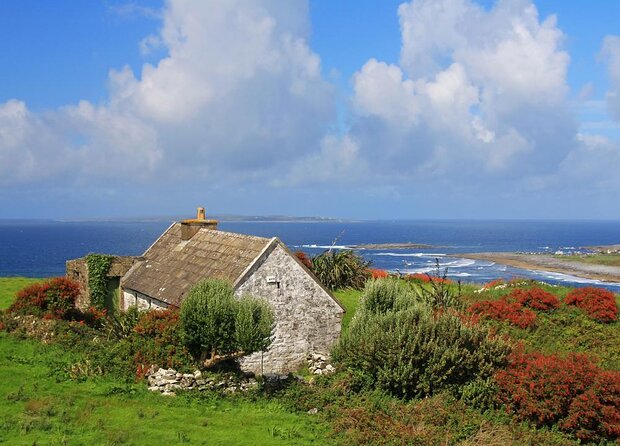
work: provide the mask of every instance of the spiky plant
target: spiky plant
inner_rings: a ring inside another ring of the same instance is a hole
[[[342,250],[340,251],[328,250],[312,259],[313,270],[318,279],[330,290],[350,288],[357,289],[363,289],[369,276],[368,267],[370,263],[354,252],[350,250]]]

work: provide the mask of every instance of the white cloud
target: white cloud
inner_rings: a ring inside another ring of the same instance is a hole
[[[161,13],[163,22],[159,34],[144,39],[143,46],[156,44],[164,47],[168,54],[156,64],[145,64],[138,76],[128,67],[109,71],[109,99],[100,106],[83,101],[76,105],[65,106],[44,116],[29,111],[24,103],[14,100],[1,105],[0,128],[4,129],[0,146],[0,158],[9,160],[12,167],[5,170],[3,181],[27,181],[37,176],[39,160],[62,159],[64,167],[46,172],[48,177],[63,171],[63,181],[97,180],[154,181],[193,179],[199,183],[205,179],[229,181],[240,175],[244,179],[268,175],[319,148],[327,127],[333,119],[334,104],[331,85],[321,78],[319,57],[308,48],[307,38],[309,33],[307,2],[300,0],[283,3],[274,1],[206,1],[172,0]],[[46,135],[51,144],[40,142]]]
[[[198,200],[207,195],[225,203],[233,197],[249,206],[261,196],[280,197],[272,212],[287,212],[276,208],[295,201],[293,189],[309,199],[316,208],[339,210],[339,193],[361,206],[368,198],[381,203],[386,213],[409,201],[447,215],[443,202],[471,201],[461,207],[486,209],[486,200],[521,201],[526,212],[531,201],[547,197],[543,210],[556,201],[550,194],[581,194],[579,186],[605,197],[618,182],[600,171],[620,164],[618,143],[593,135],[578,135],[574,106],[568,102],[567,69],[571,59],[562,46],[564,37],[553,16],[542,19],[530,0],[501,0],[487,10],[473,0],[413,0],[398,8],[403,43],[399,63],[386,63],[371,55],[352,77],[353,94],[343,117],[336,121],[334,86],[322,79],[320,58],[309,46],[310,25],[307,1],[171,0],[157,16],[161,18],[161,30],[137,43],[145,54],[154,49],[165,57],[134,72],[129,66],[110,70],[108,81],[109,97],[99,105],[84,101],[42,113],[31,112],[23,101],[13,99],[0,105],[0,193],[21,185],[59,185],[90,196],[92,186],[112,203],[135,191],[134,201],[157,202],[157,193],[173,201]],[[608,65],[612,86],[607,97],[608,108],[620,119],[620,37],[607,37],[602,52]],[[588,98],[592,88],[586,87],[582,96]],[[584,106],[599,106],[591,98]],[[347,131],[330,131],[345,124]],[[598,130],[586,123],[581,130]],[[132,6],[120,12],[136,13]],[[230,211],[244,212],[231,204]]]
[[[470,0],[416,0],[402,5],[398,9],[402,35],[401,61],[399,65],[389,65],[371,58],[354,76],[354,104],[359,117],[358,124],[353,126],[353,137],[377,147],[383,141],[388,145],[385,168],[399,169],[404,163],[412,174],[478,174],[482,171],[512,175],[517,166],[522,174],[535,174],[555,168],[567,153],[566,141],[572,141],[576,127],[566,100],[567,87],[566,78],[569,56],[561,47],[563,36],[552,16],[541,22],[534,4],[523,0],[502,0],[489,11]],[[361,154],[373,150],[362,145]]]
[[[607,36],[604,40],[601,55],[607,64],[608,72],[611,85],[606,97],[609,110],[614,119],[620,121],[620,36]]]

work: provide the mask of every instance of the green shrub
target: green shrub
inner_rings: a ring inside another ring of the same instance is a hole
[[[181,308],[181,319],[184,340],[191,353],[202,361],[208,367],[220,361],[249,354],[256,351],[263,350],[269,345],[274,319],[273,313],[267,302],[249,297],[244,297],[238,300],[234,297],[234,290],[228,282],[215,279],[208,279],[200,282],[191,289]]]
[[[266,350],[271,342],[270,337],[273,326],[273,314],[271,309],[267,302],[263,300],[256,299],[250,296],[244,296],[237,301],[238,306],[235,317],[235,338],[238,350],[250,352]]]
[[[328,250],[312,259],[313,271],[321,283],[330,290],[350,288],[357,289],[362,289],[370,275],[368,268],[370,262],[366,261],[360,256],[352,251],[348,250],[334,251]]]
[[[406,293],[401,280],[394,278],[389,278],[385,279],[372,279],[367,282],[364,292],[361,298],[361,304],[365,311],[375,314],[383,314],[394,310],[397,305],[398,300],[403,298]]]
[[[505,342],[491,337],[486,329],[478,326],[465,324],[455,311],[436,308],[418,300],[405,290],[398,294],[396,285],[392,281],[380,280],[369,283],[360,303],[360,307],[352,321],[348,331],[342,336],[333,353],[336,362],[350,370],[354,370],[360,387],[377,387],[397,396],[410,398],[431,395],[443,389],[450,389],[459,394],[459,387],[477,379],[484,380],[492,375],[496,368],[503,365],[510,348]]]

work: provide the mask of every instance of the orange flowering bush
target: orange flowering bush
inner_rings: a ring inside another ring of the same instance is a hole
[[[537,287],[534,287],[529,289],[515,289],[509,294],[509,299],[517,302],[526,307],[542,311],[548,311],[556,309],[560,306],[560,301],[556,296]]]
[[[498,388],[498,401],[505,406],[507,411],[520,420],[529,420],[540,426],[556,424],[561,430],[571,433],[581,440],[590,441],[597,441],[603,438],[614,440],[620,438],[620,371],[603,371],[585,354],[572,354],[564,358],[554,355],[546,355],[539,353],[531,353],[515,352],[509,357],[510,361],[508,368],[496,371],[495,378]]]
[[[301,251],[296,251],[294,254],[301,263],[305,265],[308,269],[312,270],[313,266],[312,259],[305,253]]]
[[[389,275],[388,271],[383,270],[375,268],[369,268],[368,271],[372,279],[380,279],[389,277]]]
[[[586,287],[573,290],[565,297],[565,304],[575,306],[585,312],[591,318],[600,322],[606,323],[615,322],[617,319],[618,311],[615,296],[612,292],[605,289],[593,287]]]
[[[513,325],[522,328],[528,328],[533,326],[536,321],[536,313],[531,310],[526,308],[519,302],[511,301],[505,297],[498,300],[489,300],[477,302],[471,305],[468,310],[470,314],[476,315],[500,321],[506,321]]]
[[[134,328],[134,338],[135,352],[133,358],[137,377],[141,379],[152,364],[164,367],[180,368],[192,361],[182,339],[179,309],[170,308],[165,310],[151,310],[142,314],[139,318]]]
[[[430,282],[438,283],[442,283],[449,284],[454,283],[450,280],[442,277],[429,275],[430,274],[416,273],[406,275],[405,279],[410,280],[419,281],[425,283],[432,283]]]
[[[75,302],[80,292],[80,287],[79,283],[64,277],[53,278],[41,283],[36,283],[21,290],[17,293],[15,300],[8,310],[9,313],[22,314],[29,314],[50,319],[62,319],[68,317],[75,309]]]

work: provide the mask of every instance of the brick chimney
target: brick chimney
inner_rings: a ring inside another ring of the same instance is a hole
[[[197,210],[197,215],[195,219],[189,219],[181,221],[181,240],[185,241],[189,240],[202,228],[204,228],[212,230],[216,230],[218,222],[217,220],[210,219],[206,219],[205,208],[199,207]]]

